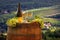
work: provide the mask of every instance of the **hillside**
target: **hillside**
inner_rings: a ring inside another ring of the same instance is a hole
[[[57,13],[57,11],[55,7],[45,7],[45,8],[31,9],[31,10],[25,10],[25,12],[32,12],[33,14],[32,18],[34,18],[35,15],[39,16],[40,17],[44,19],[44,21],[46,21],[51,23],[54,24],[56,27],[59,27],[60,26],[60,20],[54,19],[53,18],[46,18],[47,15],[51,15]],[[14,11],[8,14],[2,14],[0,15],[0,27],[1,27],[0,32],[1,30],[4,32],[7,31],[7,25],[6,25],[6,22],[8,19],[13,18],[14,16],[16,16],[16,11]],[[28,17],[29,18],[29,17]],[[3,30],[2,30],[3,29]]]
[[[52,18],[60,19],[60,14],[57,14],[53,15],[49,15],[45,17]]]
[[[32,12],[33,13],[33,17],[36,15],[40,17],[44,17],[43,18],[49,15],[51,15],[57,13],[58,13],[58,12],[55,7],[44,7],[46,8],[41,8],[28,10],[25,10],[25,12]],[[14,11],[9,14],[4,14],[0,15],[0,20],[6,19],[7,20],[9,18],[11,18],[15,16],[16,14],[16,12]],[[0,22],[2,22],[1,20]]]

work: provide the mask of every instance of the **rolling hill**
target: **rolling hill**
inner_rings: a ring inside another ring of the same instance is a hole
[[[33,14],[32,18],[34,18],[35,14],[36,15],[44,19],[44,21],[46,21],[51,22],[51,23],[56,25],[60,25],[60,21],[55,19],[47,18],[46,17],[47,15],[51,15],[59,12],[58,10],[57,12],[57,7],[46,7],[42,8],[34,9],[29,10],[25,10],[25,12],[32,12]],[[14,11],[8,14],[1,14],[0,17],[0,26],[1,28],[6,30],[7,28],[6,21],[9,19],[14,17],[15,15],[16,17],[16,11]],[[55,21],[54,22],[54,20],[55,20]]]

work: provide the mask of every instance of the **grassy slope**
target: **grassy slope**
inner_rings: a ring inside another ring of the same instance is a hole
[[[45,18],[45,16],[54,14],[58,11],[57,10],[53,10],[56,8],[49,7],[47,8],[46,6],[45,8],[41,8],[37,9],[26,10],[25,12],[32,12],[33,14],[33,18],[36,14],[37,15],[44,18],[44,21],[48,21],[55,24],[60,24],[60,21],[59,21],[55,19],[47,18]],[[7,14],[0,15],[0,20],[3,21],[1,20],[6,19],[14,17],[16,14],[16,12],[11,12],[13,13]]]
[[[43,8],[30,10],[26,10],[29,12],[33,12],[33,15],[37,15],[44,18],[44,21],[47,21],[52,23],[53,24],[60,25],[60,21],[56,19],[50,18],[45,18],[45,16],[51,15],[57,13],[57,9],[56,11],[55,8],[47,7],[49,8]]]

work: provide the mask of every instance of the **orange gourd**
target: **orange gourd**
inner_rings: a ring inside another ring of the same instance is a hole
[[[18,23],[22,23],[23,21],[23,17],[18,17]]]

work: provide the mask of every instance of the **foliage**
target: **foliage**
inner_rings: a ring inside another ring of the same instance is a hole
[[[34,22],[35,21],[40,23],[40,27],[43,28],[44,28],[44,23],[43,19],[37,16],[36,15],[34,20],[31,20]]]
[[[18,21],[16,17],[13,18],[9,19],[8,19],[6,23],[8,25],[6,26],[12,27],[16,27],[16,24]]]
[[[46,39],[47,40],[60,40],[60,30],[56,30],[53,32],[52,32],[48,30],[47,29],[45,33],[42,33],[43,37],[44,40]],[[45,31],[44,29],[43,32]]]
[[[51,32],[55,32],[56,31],[56,27],[50,27],[49,30]]]

